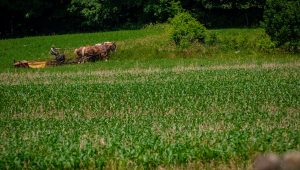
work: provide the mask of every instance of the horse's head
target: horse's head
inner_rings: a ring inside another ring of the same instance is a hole
[[[116,51],[116,47],[117,49],[115,42],[104,42],[103,45],[107,46],[109,50],[113,52]]]

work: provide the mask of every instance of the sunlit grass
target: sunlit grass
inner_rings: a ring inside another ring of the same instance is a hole
[[[28,166],[37,168],[56,167],[71,167],[108,166],[110,161],[115,162],[123,162],[120,166],[126,166],[131,163],[137,166],[155,167],[160,165],[167,166],[186,163],[196,161],[200,161],[208,166],[210,161],[217,161],[215,165],[224,164],[228,161],[237,161],[246,166],[251,158],[260,152],[282,152],[292,149],[299,149],[300,110],[299,99],[299,65],[292,64],[284,66],[274,65],[266,67],[255,66],[239,67],[217,67],[209,69],[179,69],[129,70],[125,72],[110,71],[106,73],[92,72],[85,77],[78,73],[65,75],[40,73],[35,75],[33,80],[17,80],[19,75],[12,74],[10,78],[0,86],[1,94],[1,163],[2,167],[8,166],[12,168]]]
[[[175,46],[169,37],[168,29],[168,25],[159,25],[155,26],[150,26],[141,30],[96,33],[80,34],[75,34],[52,36],[32,37],[17,39],[0,40],[0,55],[1,59],[0,66],[0,72],[14,71],[21,72],[36,71],[38,70],[32,70],[14,69],[12,66],[14,60],[50,60],[54,58],[49,54],[50,46],[61,47],[68,58],[74,58],[75,54],[73,53],[74,49],[80,46],[93,44],[105,41],[115,41],[117,45],[117,51],[113,53],[109,62],[99,62],[81,65],[67,65],[60,67],[49,68],[38,71],[55,72],[68,71],[95,70],[99,69],[103,70],[112,69],[126,69],[134,67],[141,67],[146,68],[151,67],[173,67],[177,65],[188,65],[192,64],[196,65],[245,64],[258,64],[271,62],[276,63],[293,62],[299,60],[299,54],[290,54],[274,50],[261,50],[259,46],[260,41],[265,40],[266,36],[262,29],[230,29],[210,30],[209,33],[215,33],[217,38],[216,44],[211,45],[195,44],[188,48],[183,50]]]
[[[300,63],[298,54],[287,54],[276,51],[270,52],[263,52],[252,46],[256,40],[255,36],[263,32],[259,29],[246,29],[214,30],[223,42],[225,37],[239,40],[244,35],[249,38],[248,45],[241,45],[231,48],[230,43],[226,48],[224,42],[211,46],[197,44],[186,50],[177,49],[169,40],[164,27],[151,27],[144,30],[38,37],[0,41],[1,49],[0,98],[0,169],[63,169],[105,168],[112,169],[156,168],[177,169],[245,169],[251,167],[251,161],[258,153],[267,152],[281,153],[290,150],[300,150],[300,129]],[[38,70],[10,68],[11,58],[32,60],[51,58],[47,51],[53,42],[57,46],[72,48],[85,44],[90,44],[108,40],[116,41],[119,47],[108,62],[103,62],[55,67]],[[31,47],[23,45],[30,42]],[[233,37],[236,33],[239,37]]]

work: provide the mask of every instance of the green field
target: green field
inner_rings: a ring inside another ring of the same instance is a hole
[[[179,49],[168,39],[168,25],[159,25],[139,30],[37,37],[4,40],[0,41],[0,124],[0,169],[75,169],[95,168],[120,169],[174,168],[203,169],[245,169],[251,167],[251,162],[257,154],[267,152],[282,153],[291,150],[300,150],[300,55],[287,53],[278,49],[267,49],[260,47],[266,36],[262,29],[233,29],[209,30],[219,37],[213,45],[195,44],[187,49]],[[16,69],[12,67],[13,59],[40,60],[50,59],[49,48],[53,45],[66,49],[64,53],[73,58],[73,49],[82,45],[98,43],[104,41],[116,41],[118,48],[109,61],[47,68],[39,70],[29,69]]]

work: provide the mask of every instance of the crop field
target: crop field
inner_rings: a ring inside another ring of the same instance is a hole
[[[268,152],[282,153],[291,150],[300,150],[300,54],[290,54],[275,49],[270,51],[263,49],[258,50],[257,42],[262,42],[263,31],[259,29],[236,29],[212,30],[218,37],[218,42],[211,46],[197,44],[185,50],[177,49],[168,39],[167,26],[151,26],[142,30],[36,37],[4,40],[0,40],[0,118],[0,169],[125,169],[251,169],[251,163],[257,154]],[[16,69],[12,67],[12,59],[41,60],[50,59],[49,48],[53,45],[67,49],[66,54],[72,56],[72,48],[108,40],[116,41],[118,48],[109,61],[47,68],[39,70],[27,69]]]

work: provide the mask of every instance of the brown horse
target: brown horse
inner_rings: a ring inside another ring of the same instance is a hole
[[[114,52],[116,49],[116,44],[112,42],[107,42],[99,44],[98,44],[91,46],[84,46],[77,49],[75,49],[74,53],[79,57],[77,58],[80,63],[84,62],[89,61],[103,60],[107,61],[109,57],[110,53],[110,52]]]

